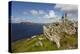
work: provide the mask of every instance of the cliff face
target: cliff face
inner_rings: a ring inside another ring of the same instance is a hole
[[[46,37],[48,39],[53,42],[55,42],[58,48],[60,47],[60,39],[64,37],[65,36],[64,33],[68,34],[69,35],[67,36],[72,35],[77,33],[77,23],[70,21],[66,19],[64,24],[64,22],[59,22],[48,24],[50,25],[43,26],[44,34]]]

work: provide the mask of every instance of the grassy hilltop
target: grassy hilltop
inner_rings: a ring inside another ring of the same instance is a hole
[[[76,49],[77,47],[77,35],[75,34],[73,35],[69,35],[65,33],[63,33],[65,38],[62,38],[61,41],[61,47],[59,48],[58,49],[56,45],[53,41],[53,43],[48,40],[43,34],[39,35],[36,35],[36,37],[30,38],[19,40],[15,42],[12,43],[12,52],[28,52],[41,51],[46,51],[55,50],[59,50],[72,49]]]

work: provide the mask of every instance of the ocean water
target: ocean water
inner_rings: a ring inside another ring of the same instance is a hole
[[[43,32],[43,25],[39,24],[26,24],[16,23],[12,23],[11,26],[10,31],[11,29],[11,41],[13,42],[21,39],[28,38],[34,35],[42,34]]]

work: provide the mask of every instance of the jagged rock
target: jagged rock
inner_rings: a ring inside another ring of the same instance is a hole
[[[67,34],[71,35],[76,33],[77,32],[75,28],[76,27],[76,23],[74,26],[74,23],[72,21],[66,20],[65,23],[61,22],[52,23],[48,25],[45,26],[44,24],[43,28],[44,34],[46,37],[48,39],[53,42],[55,42],[58,48],[60,47],[60,40],[63,35],[61,33],[65,32]]]
[[[43,45],[42,41],[37,41],[35,45],[38,46],[43,46]]]
[[[70,35],[77,33],[76,32],[75,26],[76,26],[74,23],[68,20],[67,19],[63,25],[65,27],[63,29],[65,30],[63,31]]]
[[[51,41],[56,43],[58,48],[60,47],[60,38],[56,32],[52,32],[54,31],[53,28],[50,32],[49,28],[47,28],[44,26],[43,25],[44,31],[44,35]]]

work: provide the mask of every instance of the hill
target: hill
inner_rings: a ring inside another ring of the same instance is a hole
[[[64,33],[65,37],[66,38],[61,39],[61,47],[59,48],[58,49],[56,45],[53,41],[53,43],[46,38],[43,34],[34,36],[30,38],[19,40],[13,43],[12,44],[12,52],[29,52],[42,51],[46,51],[59,50],[72,49],[76,49],[77,47],[77,39],[76,34],[72,35],[69,35]],[[67,35],[68,35],[68,36],[67,37]]]
[[[45,25],[45,28],[43,28],[43,33],[35,35],[32,36],[28,38],[27,35],[26,36],[27,38],[23,38],[11,43],[12,52],[30,52],[41,51],[45,51],[60,50],[73,49],[77,49],[78,47],[78,34],[77,30],[78,26],[77,28],[77,23],[71,22],[73,21],[66,20],[64,24],[64,22],[59,23],[59,22],[48,24]],[[60,43],[60,47],[57,47],[56,42],[58,42],[54,40],[59,40],[60,41],[59,45]],[[57,38],[60,37],[60,39]],[[35,31],[34,29],[33,31]]]

